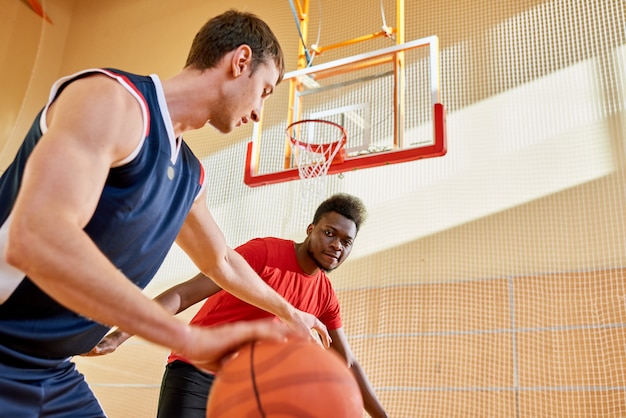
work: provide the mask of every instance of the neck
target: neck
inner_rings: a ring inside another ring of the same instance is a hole
[[[304,242],[300,243],[295,243],[295,248],[296,256],[298,263],[301,268],[306,274],[311,275],[316,274],[319,270],[319,268],[315,262],[310,256],[307,251],[306,246]]]
[[[208,94],[213,90],[205,86],[205,80],[210,80],[210,78],[205,76],[200,70],[190,68],[186,68],[172,77],[162,82],[165,97],[175,133],[177,137],[187,131],[201,128],[207,123],[207,115],[202,113],[207,109]]]

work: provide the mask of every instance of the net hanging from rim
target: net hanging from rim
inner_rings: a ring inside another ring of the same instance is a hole
[[[331,164],[343,161],[345,155],[344,146],[346,142],[346,132],[342,126],[330,121],[315,119],[305,119],[290,124],[286,131],[291,144],[292,156],[293,161],[298,170],[301,179],[310,179],[325,176]]]
[[[308,219],[309,215],[326,196],[326,182],[328,170],[333,163],[342,163],[345,157],[345,151],[344,147],[347,141],[346,130],[340,125],[330,121],[318,119],[303,119],[290,124],[286,130],[286,134],[290,141],[292,165],[296,166],[299,172],[301,201],[299,206],[301,207],[305,224],[311,223],[312,219]]]

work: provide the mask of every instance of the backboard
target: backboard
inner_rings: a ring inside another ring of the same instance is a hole
[[[251,187],[299,179],[299,175],[285,130],[288,125],[301,119],[321,119],[336,123],[344,127],[347,133],[344,160],[330,165],[328,175],[377,166],[446,155],[444,106],[439,102],[439,60],[438,37],[432,36],[286,73],[283,81],[278,85],[272,98],[267,100],[261,119],[254,127],[252,138],[248,144],[244,180]]]

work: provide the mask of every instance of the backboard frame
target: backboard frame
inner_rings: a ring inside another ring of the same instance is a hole
[[[338,174],[344,172],[446,155],[445,120],[445,110],[439,99],[439,49],[436,35],[385,48],[285,73],[284,81],[289,83],[293,98],[304,77],[314,74],[322,77],[388,62],[393,60],[396,83],[394,94],[399,107],[394,113],[395,118],[394,129],[394,149],[363,155],[346,156],[343,162],[332,164],[329,169],[327,175]],[[433,143],[427,146],[403,148],[403,120],[404,116],[403,101],[404,88],[403,67],[403,55],[407,50],[429,46],[430,72],[430,92],[433,117]],[[247,145],[244,178],[245,185],[254,187],[300,179],[297,167],[289,167],[290,146],[286,144],[284,169],[269,173],[259,173],[261,122],[255,124],[252,138]],[[290,105],[287,126],[297,120],[297,103]]]

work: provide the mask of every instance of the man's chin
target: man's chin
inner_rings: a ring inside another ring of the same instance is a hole
[[[230,127],[226,128],[217,129],[220,133],[224,134],[228,134],[232,132],[234,129],[233,127]]]
[[[217,126],[209,122],[208,124],[212,127],[219,132],[223,134],[227,134],[233,131],[235,127],[236,126]]]
[[[317,265],[326,273],[329,273],[336,269],[338,266],[337,264],[329,265],[331,266],[326,265],[326,266],[319,264],[321,265]]]

